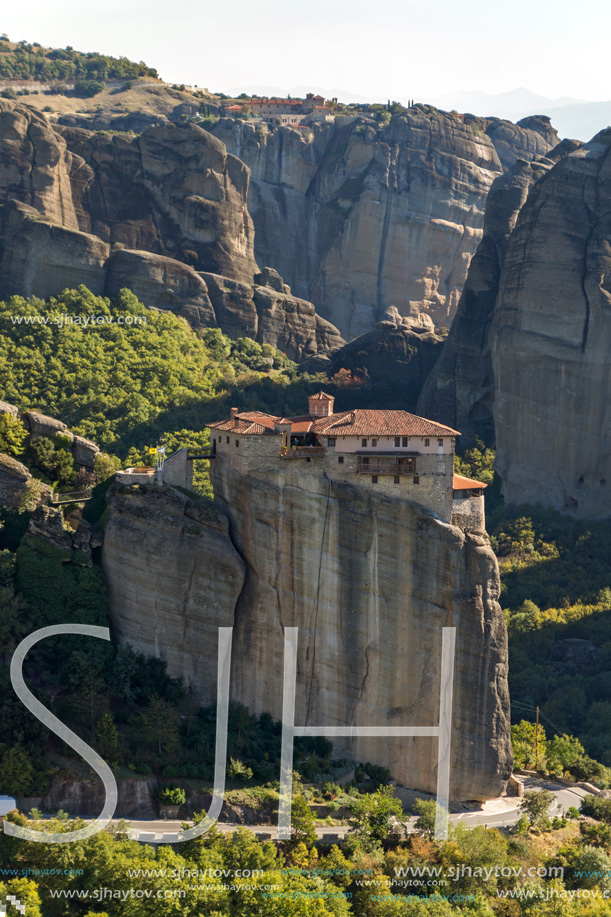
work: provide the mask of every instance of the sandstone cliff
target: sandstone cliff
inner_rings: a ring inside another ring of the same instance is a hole
[[[265,280],[255,289],[254,233],[246,202],[250,171],[214,137],[193,124],[162,124],[148,129],[140,136],[99,134],[77,128],[52,126],[42,114],[0,99],[0,296],[18,295],[46,297],[83,283],[96,294],[115,295],[121,287],[130,287],[147,305],[170,310],[185,317],[195,327],[220,327],[232,336],[246,335],[281,348],[294,360],[344,343],[337,329],[317,315],[311,303],[290,294],[289,288],[266,293]],[[214,277],[214,291],[233,285],[230,309],[216,296],[217,308],[212,303],[205,277]]]
[[[453,427],[469,438],[478,433],[487,442],[494,442],[494,378],[490,342],[490,331],[495,310],[506,249],[520,212],[533,185],[561,158],[579,147],[578,141],[563,141],[545,157],[529,162],[519,160],[493,183],[486,204],[483,238],[472,260],[454,321],[443,350],[434,368],[426,380],[418,402],[417,413]]]
[[[506,503],[537,502],[589,518],[611,515],[611,425],[609,419],[609,352],[611,332],[611,130],[606,130],[558,163],[536,183],[522,209],[508,243],[491,334],[492,362],[495,380],[495,420],[497,443],[497,468],[503,481]]]
[[[215,702],[217,626],[233,624],[232,697],[257,713],[265,711],[280,719],[282,699],[283,627],[299,626],[296,724],[424,725],[438,722],[441,634],[443,625],[458,628],[454,691],[451,792],[453,800],[490,798],[501,793],[511,769],[506,632],[500,607],[498,567],[485,535],[467,534],[409,501],[330,480],[305,466],[276,468],[263,460],[255,474],[241,474],[227,462],[217,462],[214,472],[216,519],[194,521],[189,501],[172,493],[143,488],[112,492],[102,558],[110,589],[110,617],[118,637],[139,650],[166,658],[171,674],[184,676],[203,703]],[[337,752],[388,766],[398,782],[434,793],[436,784],[436,739],[334,740]]]
[[[242,121],[223,119],[214,128],[215,135],[252,170],[248,201],[255,228],[255,254],[260,262],[275,266],[299,295],[307,299],[349,339],[372,329],[388,307],[394,305],[403,316],[415,316],[424,310],[439,324],[449,324],[454,314],[471,258],[481,238],[485,198],[495,177],[518,157],[533,159],[558,143],[547,119],[528,119],[522,126],[444,113],[427,106],[416,106],[384,127],[362,119],[339,119],[332,126],[319,126],[309,135],[287,127],[266,131]]]
[[[204,703],[215,703],[217,627],[234,625],[236,603],[243,586],[245,567],[229,536],[227,518],[213,510],[205,511],[179,491],[142,487],[137,489],[116,487],[109,494],[109,518],[104,532],[103,561],[109,592],[109,609],[114,632],[121,641],[132,645],[136,651],[164,658],[168,663],[168,671],[198,692]]]

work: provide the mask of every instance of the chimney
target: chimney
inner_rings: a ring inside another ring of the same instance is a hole
[[[236,417],[239,411],[240,410],[236,407],[232,407],[231,409],[230,407],[230,419],[232,419]]]

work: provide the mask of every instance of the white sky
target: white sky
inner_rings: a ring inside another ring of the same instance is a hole
[[[14,40],[38,41],[44,45],[102,52],[148,62],[167,81],[196,84],[215,90],[262,84],[287,90],[298,85],[344,90],[366,97],[425,97],[465,89],[499,93],[523,86],[534,92],[552,98],[563,96],[594,100],[610,99],[609,40],[611,5],[607,0],[510,0],[504,3],[493,0],[320,0],[261,0],[252,3],[245,0],[105,0],[93,3],[89,0],[30,0],[26,3],[5,3],[0,27]]]

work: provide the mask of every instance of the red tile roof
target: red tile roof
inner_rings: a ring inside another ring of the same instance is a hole
[[[375,436],[390,435],[433,437],[459,436],[459,432],[445,426],[405,411],[385,410],[358,410],[332,414],[324,418],[316,419],[312,425],[315,433],[335,435]]]
[[[276,430],[274,429],[275,423],[279,422],[281,418],[266,414],[261,412],[254,411],[248,412],[240,413],[229,419],[208,424],[209,427],[223,432],[233,432],[241,434],[254,434],[258,435],[267,434],[275,434]]]
[[[317,393],[309,396],[308,395],[308,400],[312,399],[316,400],[320,400],[333,401],[335,396],[330,395],[321,391]]]
[[[358,409],[354,411],[345,411],[314,419],[308,415],[289,418],[275,416],[256,411],[239,413],[230,419],[209,424],[210,428],[225,432],[237,432],[241,434],[278,434],[275,424],[291,422],[291,433],[306,433],[311,431],[317,434],[341,436],[394,436],[451,437],[461,435],[451,428],[417,416],[405,411],[383,410],[364,410]],[[329,396],[322,392],[317,395],[318,400],[329,399]],[[486,486],[476,482],[472,486]]]
[[[486,483],[481,482],[456,474],[453,475],[453,490],[483,489],[488,486]]]

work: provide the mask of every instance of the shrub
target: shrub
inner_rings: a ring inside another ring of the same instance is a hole
[[[246,766],[243,762],[238,759],[231,758],[227,770],[227,774],[229,778],[234,780],[237,779],[245,781],[251,780],[253,776],[253,772],[251,768]]]
[[[101,92],[105,89],[105,83],[94,80],[80,80],[75,82],[74,91],[74,95],[80,98],[90,98]]]
[[[184,789],[177,786],[168,785],[162,787],[157,790],[156,795],[158,802],[165,805],[183,805],[186,801],[186,794]]]
[[[29,513],[34,512],[40,502],[46,486],[40,481],[34,478],[32,478],[26,482],[24,493],[23,493],[19,502],[19,511]]]
[[[5,413],[0,416],[0,452],[14,457],[22,454],[27,436],[27,432],[24,425],[20,419],[8,413]]]

